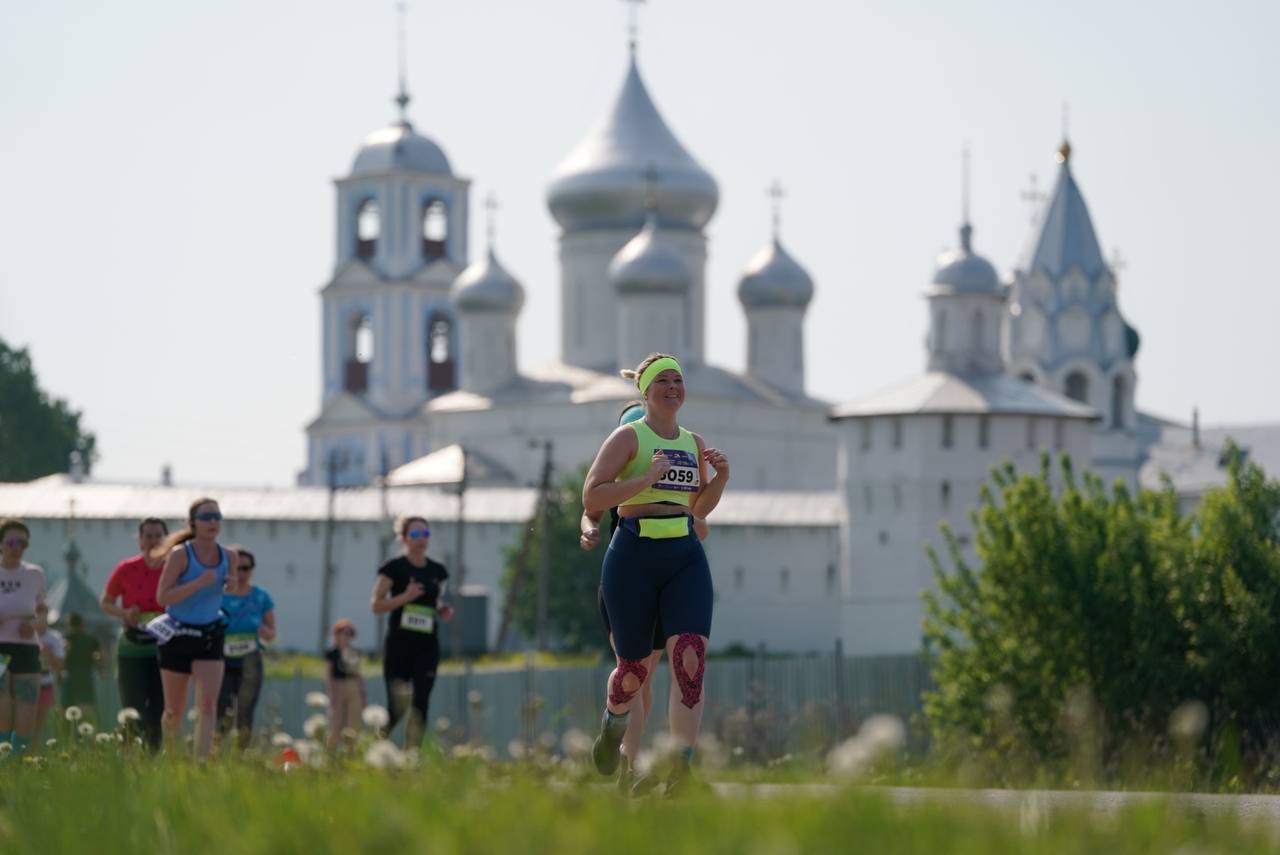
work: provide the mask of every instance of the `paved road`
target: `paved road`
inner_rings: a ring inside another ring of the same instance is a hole
[[[1237,795],[1141,792],[976,789],[888,787],[867,787],[867,791],[883,794],[898,804],[915,805],[933,802],[948,804],[973,804],[1018,812],[1021,821],[1035,822],[1048,812],[1059,810],[1083,811],[1109,815],[1128,806],[1153,801],[1165,801],[1190,811],[1216,815],[1229,814],[1264,822],[1280,830],[1280,795]],[[746,796],[765,797],[808,795],[817,797],[834,794],[840,788],[830,784],[763,784],[753,785],[721,783],[713,785],[720,795],[736,797]]]

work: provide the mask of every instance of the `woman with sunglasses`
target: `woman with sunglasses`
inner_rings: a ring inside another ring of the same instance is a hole
[[[648,663],[655,623],[662,621],[673,682],[668,708],[670,730],[681,749],[666,790],[670,796],[687,780],[700,727],[707,645],[711,627],[713,592],[709,566],[693,522],[705,518],[717,507],[729,477],[728,457],[679,424],[678,412],[685,400],[684,373],[675,357],[655,352],[622,376],[635,381],[645,403],[645,418],[619,427],[603,443],[586,477],[583,492],[583,510],[591,515],[617,505],[620,517],[602,566],[602,586],[618,664],[607,680],[607,701],[601,729],[592,749],[593,762],[602,774],[613,774],[620,762],[620,747],[636,697],[649,675]]]
[[[218,700],[217,714],[220,734],[224,736],[234,723],[238,745],[243,750],[251,742],[254,716],[263,681],[262,642],[271,642],[276,636],[274,603],[268,592],[250,583],[256,560],[252,552],[240,545],[233,545],[232,550],[239,556],[235,574],[229,576],[222,600],[222,610],[226,617],[224,652],[225,668]]]
[[[0,519],[0,742],[9,742],[15,755],[23,753],[34,739],[40,689],[40,649],[35,621],[47,613],[45,602],[46,586],[43,568],[24,561],[23,556],[31,540],[30,529],[19,519]]]
[[[397,521],[395,530],[403,548],[403,554],[388,561],[379,568],[371,599],[373,614],[390,614],[384,649],[383,669],[390,715],[388,732],[411,710],[405,725],[404,744],[406,748],[420,746],[428,719],[429,698],[435,681],[440,654],[438,620],[450,621],[453,615],[453,608],[441,602],[448,574],[443,565],[427,557],[430,533],[427,521],[419,516],[406,516]]]
[[[329,724],[327,732],[327,746],[331,751],[339,748],[343,732],[348,729],[358,730],[361,723],[362,712],[366,704],[366,694],[359,653],[351,646],[357,636],[354,622],[346,617],[335,622],[332,628],[334,646],[326,651],[326,692],[329,699]]]
[[[155,598],[166,556],[159,548],[169,533],[166,521],[149,516],[138,524],[139,554],[121,561],[108,579],[100,601],[103,612],[119,619],[123,625],[123,633],[117,644],[117,680],[121,704],[138,712],[141,735],[149,750],[158,750],[161,743],[161,718],[165,704],[155,638],[143,628],[164,611]]]
[[[210,498],[200,498],[189,507],[187,527],[166,539],[162,547],[167,554],[157,589],[156,601],[165,608],[165,614],[147,623],[147,630],[157,638],[165,705],[161,724],[171,751],[176,746],[185,713],[189,686],[194,677],[197,716],[194,737],[196,755],[202,759],[210,753],[216,720],[216,706],[224,669],[225,626],[221,609],[223,590],[230,568],[238,565],[239,555],[217,543],[223,517],[217,502]]]

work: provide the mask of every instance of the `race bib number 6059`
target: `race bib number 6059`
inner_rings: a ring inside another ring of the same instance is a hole
[[[686,492],[697,492],[700,488],[700,474],[698,462],[695,456],[686,451],[677,449],[660,449],[672,466],[654,486],[656,489]]]

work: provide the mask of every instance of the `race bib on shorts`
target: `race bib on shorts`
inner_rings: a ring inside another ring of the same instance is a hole
[[[0,677],[3,677],[7,672],[8,667],[11,660],[10,656],[6,654],[0,654]]]
[[[225,636],[224,644],[224,656],[230,658],[240,658],[256,652],[258,648],[257,635],[250,633],[238,633]]]
[[[697,460],[695,456],[686,451],[677,449],[660,449],[672,466],[663,477],[654,485],[655,489],[685,492],[697,492],[700,488],[700,472]]]
[[[400,624],[401,629],[425,633],[434,633],[436,610],[430,607],[410,604],[403,607]]]
[[[157,643],[161,645],[171,640],[177,632],[178,626],[176,621],[168,614],[163,614],[146,623],[143,629],[149,634],[156,639]]]

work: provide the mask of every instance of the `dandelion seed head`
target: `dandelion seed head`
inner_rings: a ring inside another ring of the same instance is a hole
[[[83,715],[81,708],[73,705],[67,707],[64,713],[64,716],[67,721],[75,722],[80,720]]]
[[[362,719],[366,727],[374,729],[380,729],[386,727],[389,722],[390,718],[388,710],[384,707],[376,704],[372,704],[365,707],[362,713]]]

